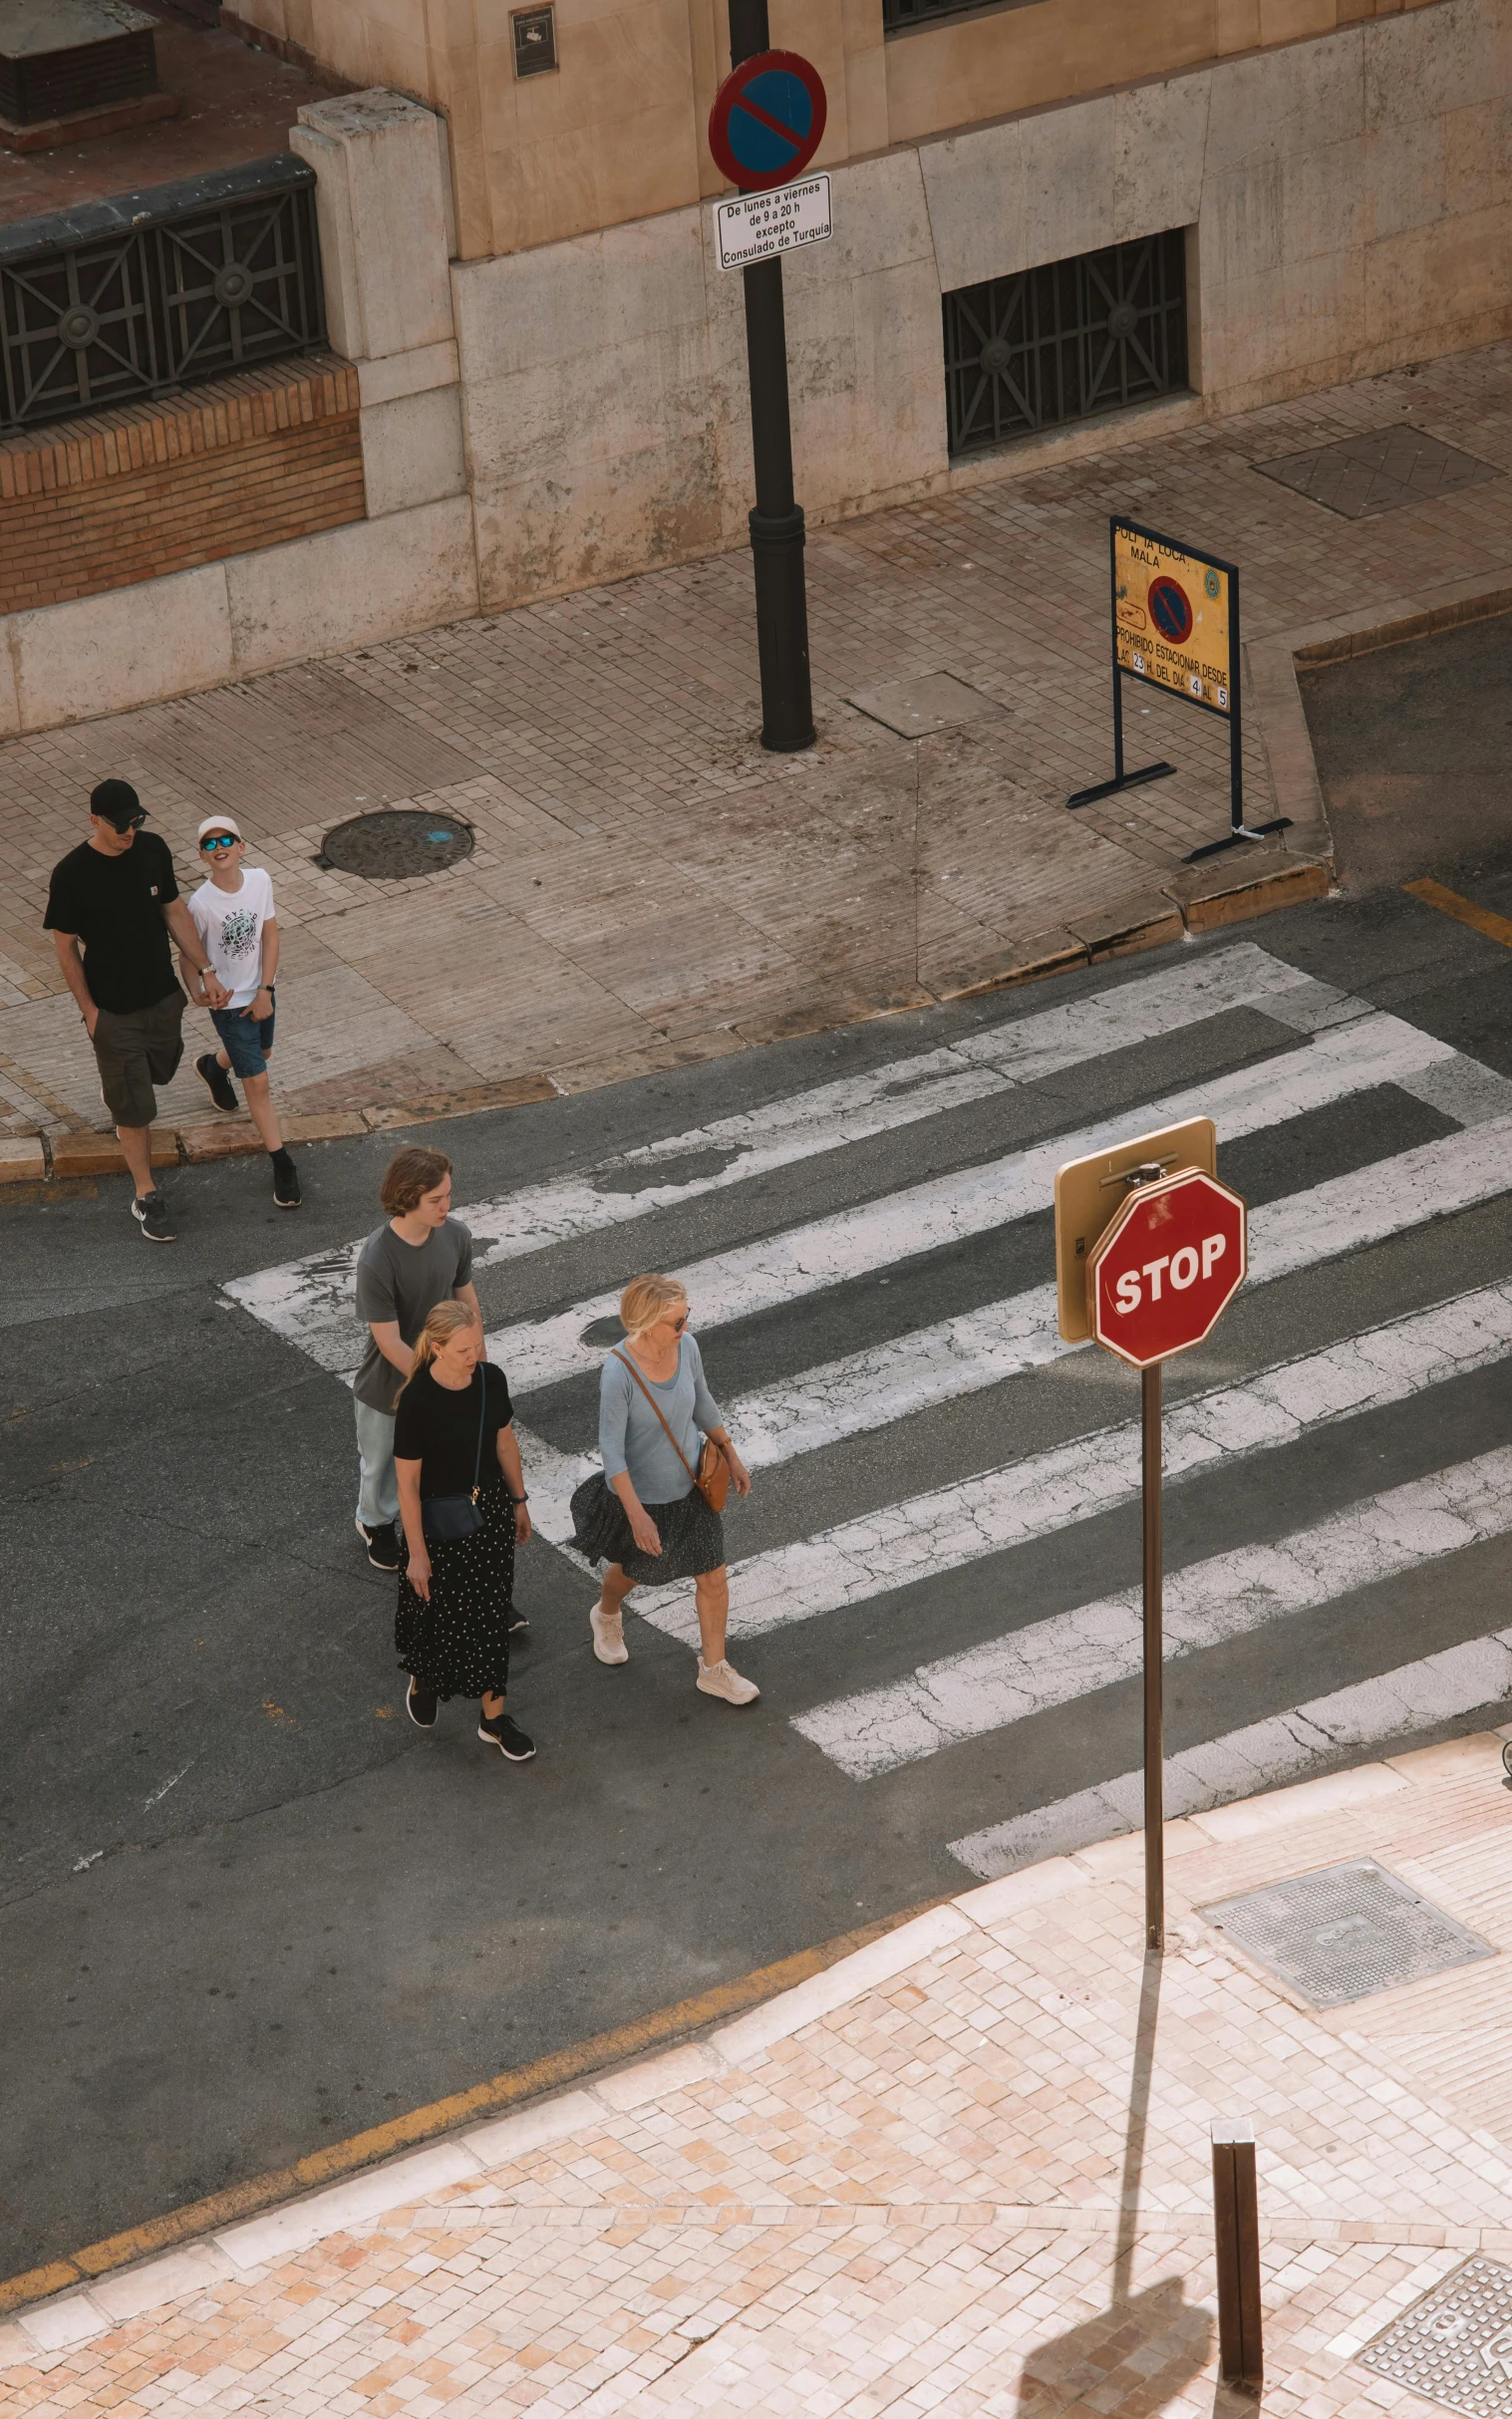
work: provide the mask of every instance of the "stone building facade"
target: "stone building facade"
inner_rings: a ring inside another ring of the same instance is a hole
[[[796,488],[812,520],[940,491],[1502,337],[1512,329],[1512,0],[1000,0],[942,11],[930,0],[771,0],[772,41],[810,55],[826,79],[834,235],[786,264]],[[257,594],[256,616],[229,608],[135,623],[131,665],[113,660],[104,597],[9,617],[0,654],[0,728],[31,728],[391,632],[507,606],[743,541],[751,481],[741,278],[718,271],[709,204],[722,190],[702,130],[729,53],[724,0],[554,0],[551,69],[520,74],[520,11],[499,0],[234,0],[245,33],[363,89],[303,108],[290,147],[314,168],[331,344],[357,374],[365,517],[226,564],[219,590]],[[27,662],[61,660],[57,616],[76,615],[99,678],[61,697]],[[1096,384],[1120,310],[1134,327],[1121,390]],[[1019,409],[1032,371],[1038,408]]]

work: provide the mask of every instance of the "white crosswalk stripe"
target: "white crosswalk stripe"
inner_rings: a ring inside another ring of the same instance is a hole
[[[567,1176],[456,1210],[474,1237],[477,1266],[484,1267],[611,1227],[1038,1080],[1242,1006],[1260,1007],[1279,1023],[1304,1033],[1365,1014],[1361,1003],[1291,968],[1251,943],[1243,944],[967,1038],[949,1047],[915,1055],[617,1155],[584,1176]],[[344,1372],[352,1368],[353,1275],[361,1242],[230,1282],[226,1294],[323,1363]],[[724,1159],[719,1167],[660,1176],[658,1170],[699,1156]]]
[[[1359,1502],[1273,1544],[1249,1546],[1199,1562],[1167,1577],[1164,1590],[1165,1653],[1169,1662],[1512,1529],[1512,1448],[1503,1448]],[[873,1776],[1139,1673],[1142,1663],[1141,1598],[1136,1586],[920,1669],[907,1682],[855,1696],[796,1718],[796,1728],[857,1779]]]
[[[1250,1283],[1262,1285],[1502,1193],[1512,1185],[1512,1118],[1452,1135],[1267,1206],[1250,1219]],[[962,1519],[958,1487],[891,1504],[884,1513],[737,1564],[741,1581],[735,1622],[746,1634],[822,1614],[896,1586],[909,1567],[941,1571],[1001,1549],[992,1536],[992,1479],[970,1481],[970,1510]],[[982,1383],[989,1384],[1086,1347],[1063,1345],[1056,1331],[1055,1289],[1046,1287],[949,1324],[959,1332],[975,1322],[980,1350],[993,1356]],[[531,1468],[541,1481],[543,1533],[570,1535],[564,1500],[593,1462],[551,1455],[530,1438]],[[931,1393],[918,1383],[909,1410],[967,1389],[981,1363],[965,1357],[930,1362]],[[645,1616],[678,1636],[689,1634],[692,1594],[664,1590]],[[857,1406],[852,1431],[903,1415],[896,1391],[874,1421],[860,1417],[868,1398],[858,1383],[847,1398]],[[747,1437],[745,1402],[725,1406],[734,1432]]]
[[[576,1172],[464,1209],[480,1270],[602,1233],[609,1267],[629,1265],[612,1232],[775,1170],[918,1125],[1248,1006],[1293,1038],[1264,1060],[1127,1103],[1114,1114],[679,1265],[719,1393],[719,1329],[832,1291],[823,1332],[843,1331],[846,1285],[1046,1213],[1060,1163],[1188,1115],[1213,1115],[1222,1148],[1380,1087],[1410,1094],[1454,1127],[1438,1139],[1391,1151],[1384,1115],[1380,1157],[1263,1203],[1250,1217],[1251,1290],[1397,1240],[1512,1192],[1512,1081],[1444,1042],[1242,943],[682,1132]],[[732,1566],[732,1639],[740,1641],[894,1595],[887,1629],[927,1620],[931,1589],[996,1556],[1012,1589],[1014,1549],[1072,1530],[1138,1494],[1138,1423],[1125,1421],[911,1494],[753,1554]],[[1416,1574],[1512,1529],[1512,1444],[1465,1438],[1439,1468],[1367,1491],[1279,1538],[1204,1556],[1166,1581],[1167,1652],[1185,1657]],[[1112,1570],[1113,1587],[1090,1602],[1020,1626],[871,1685],[858,1670],[847,1693],[797,1712],[793,1725],[834,1767],[837,1785],[866,1784],[1133,1678],[1141,1654],[1138,1591]],[[1383,1412],[1512,1358],[1512,1278],[1459,1293],[1209,1387],[1167,1409],[1166,1470],[1171,1484],[1228,1484],[1224,1474],[1338,1423]],[[865,1435],[909,1469],[907,1422],[1082,1351],[1058,1339],[1054,1286],[1047,1281],[753,1385],[724,1406],[751,1467],[769,1472]],[[1171,1759],[1172,1812],[1291,1778],[1351,1745],[1404,1734],[1488,1702],[1512,1684],[1512,1630],[1333,1691]],[[489,1334],[526,1423],[518,1426],[538,1534],[565,1543],[571,1490],[595,1466],[586,1398],[579,1450],[552,1445],[530,1427],[531,1394],[598,1369],[605,1346],[584,1336],[614,1316],[618,1288],[610,1288]],[[356,1245],[237,1281],[227,1294],[330,1370],[349,1375],[359,1355],[350,1284]],[[1138,1822],[1138,1776],[1127,1775],[950,1843],[953,1855],[986,1876]],[[670,1637],[697,1640],[692,1586],[640,1590],[638,1613]]]
[[[1425,1728],[1497,1704],[1512,1694],[1512,1628],[1409,1663],[1165,1759],[1166,1818],[1195,1814],[1295,1780],[1350,1751],[1384,1747]],[[987,1880],[1132,1830],[1142,1822],[1142,1774],[1128,1772],[1101,1786],[1076,1793],[1026,1815],[950,1842],[952,1852],[968,1869]]]
[[[1279,1061],[1269,1060],[1132,1107],[1085,1128],[884,1197],[675,1270],[688,1289],[700,1331],[769,1310],[945,1245],[960,1243],[1048,1208],[1057,1170],[1063,1161],[1112,1147],[1121,1137],[1203,1115],[1214,1116],[1221,1137],[1230,1142],[1389,1081],[1408,1089],[1460,1060],[1453,1048],[1390,1016],[1368,1016],[1321,1034]],[[544,1320],[521,1322],[490,1335],[489,1344],[522,1394],[601,1365],[603,1346],[583,1340],[585,1328],[615,1316],[619,1292],[608,1291]]]

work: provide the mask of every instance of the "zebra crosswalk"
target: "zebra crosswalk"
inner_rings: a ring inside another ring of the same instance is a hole
[[[491,1352],[508,1372],[539,1534],[566,1552],[571,1490],[593,1465],[595,1382],[623,1282],[646,1258],[646,1235],[687,1287],[712,1382],[758,1486],[732,1526],[732,1641],[773,1642],[763,1681],[800,1743],[844,1789],[917,1793],[956,1862],[990,1875],[1137,1822],[1138,1778],[1125,1767],[1141,1635],[1129,1522],[1138,1488],[1138,1433],[1126,1374],[1058,1337],[1048,1213],[1057,1166],[1132,1134],[1200,1113],[1216,1119],[1221,1169],[1251,1194],[1250,1283],[1214,1340],[1172,1369],[1165,1452],[1171,1497],[1166,1656],[1192,1682],[1173,1718],[1171,1810],[1188,1810],[1479,1710],[1512,1685],[1512,1604],[1502,1572],[1512,1516],[1512,1081],[1442,1038],[1241,941],[1116,975],[1051,1006],[1017,1000],[977,1029],[457,1211],[472,1229]],[[356,1243],[236,1281],[226,1295],[340,1378],[360,1358],[351,1289]],[[697,1638],[690,1586],[636,1597],[643,1620],[673,1638]],[[542,1299],[546,1254],[572,1243],[591,1290]],[[736,1236],[708,1249],[710,1205],[723,1196]],[[801,1214],[813,1172],[824,1172],[827,1205]]]

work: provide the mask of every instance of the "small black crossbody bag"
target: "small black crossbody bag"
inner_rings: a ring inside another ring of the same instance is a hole
[[[454,1494],[422,1499],[424,1533],[428,1541],[436,1544],[457,1542],[481,1531],[485,1524],[483,1512],[479,1504],[481,1457],[486,1409],[486,1368],[480,1368],[481,1394],[473,1485],[470,1494]]]

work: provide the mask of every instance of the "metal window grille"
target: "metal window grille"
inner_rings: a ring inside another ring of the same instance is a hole
[[[319,349],[327,338],[311,167],[290,154],[0,228],[0,430],[11,433],[46,422],[165,395],[269,361]]]
[[[1184,232],[1178,229],[958,290],[944,296],[944,341],[950,454],[963,454],[1044,429],[1070,424],[1187,388],[1188,374]]]

